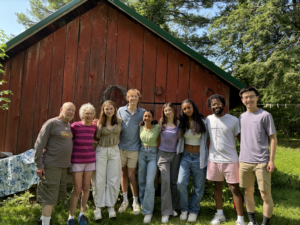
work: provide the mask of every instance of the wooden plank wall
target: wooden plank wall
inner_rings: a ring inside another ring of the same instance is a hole
[[[74,102],[77,110],[74,120],[79,120],[78,110],[82,104],[89,102],[96,107],[98,118],[101,106],[100,99],[104,90],[110,85],[120,85],[126,89],[135,88],[142,92],[141,108],[154,110],[156,120],[160,119],[162,107],[165,102],[172,102],[177,104],[178,116],[180,112],[180,103],[184,100],[189,98],[193,100],[199,108],[199,112],[205,115],[211,114],[210,110],[206,110],[206,100],[212,92],[205,93],[209,87],[215,93],[219,93],[226,97],[226,103],[229,103],[229,87],[217,79],[200,65],[144,27],[102,1],[100,4],[59,29],[22,53],[11,59],[5,65],[6,79],[10,83],[0,88],[13,90],[14,95],[10,97],[12,101],[8,112],[0,112],[0,127],[6,129],[0,129],[0,151],[12,152],[18,154],[33,147],[37,136],[42,125],[47,119],[58,116],[61,105],[68,101]],[[120,91],[116,91],[109,96],[119,107],[123,99]],[[161,96],[154,93],[157,86],[157,91]],[[226,104],[226,113],[230,105]]]

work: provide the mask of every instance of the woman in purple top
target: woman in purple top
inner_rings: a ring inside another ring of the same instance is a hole
[[[78,220],[80,225],[86,225],[87,223],[84,214],[86,206],[89,196],[89,191],[92,175],[95,168],[95,164],[96,160],[94,146],[94,136],[97,129],[96,125],[92,124],[96,112],[94,107],[89,103],[82,105],[79,111],[79,114],[82,121],[74,122],[71,126],[73,137],[73,150],[71,158],[71,170],[73,173],[73,177],[74,189],[71,196],[70,205],[70,210],[69,217],[67,223],[69,225],[75,225],[74,214],[77,206],[79,194],[82,193],[81,200],[81,211],[79,215]]]
[[[176,209],[180,209],[180,205],[178,193],[177,188],[177,181],[181,158],[181,154],[177,154],[176,150],[178,141],[177,134],[179,126],[179,122],[176,117],[177,111],[175,107],[172,103],[166,103],[163,107],[162,112],[162,116],[159,122],[161,126],[161,131],[160,135],[161,139],[158,155],[158,160],[157,164],[161,173],[162,182],[161,187],[161,203],[162,219],[162,223],[167,223],[170,216],[178,216]]]

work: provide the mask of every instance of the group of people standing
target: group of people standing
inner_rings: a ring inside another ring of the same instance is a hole
[[[95,121],[95,108],[89,103],[82,105],[79,111],[81,121],[69,124],[75,113],[75,107],[73,103],[65,103],[62,107],[59,117],[48,120],[43,126],[35,144],[35,159],[37,170],[37,174],[40,178],[38,185],[37,202],[43,205],[41,218],[37,219],[37,224],[49,225],[52,211],[58,200],[65,198],[67,193],[66,186],[67,168],[71,166],[73,174],[74,191],[71,196],[69,217],[67,221],[68,225],[75,224],[74,214],[81,194],[81,207],[78,219],[80,225],[86,225],[85,210],[89,195],[90,182],[92,184],[94,201],[96,208],[94,212],[95,220],[102,219],[102,208],[107,206],[110,219],[116,217],[114,206],[118,198],[120,185],[122,189],[123,201],[117,213],[123,213],[129,205],[128,193],[129,180],[133,197],[133,215],[139,215],[141,207],[144,218],[143,223],[150,223],[153,215],[155,194],[154,182],[158,168],[161,174],[161,205],[162,223],[167,223],[171,216],[178,216],[177,211],[181,209],[180,219],[195,222],[199,213],[201,199],[204,191],[206,179],[214,181],[214,195],[217,211],[210,223],[216,225],[226,220],[222,208],[222,191],[224,176],[232,192],[237,214],[236,225],[244,225],[243,206],[244,201],[250,221],[247,225],[256,225],[255,215],[254,190],[254,182],[256,177],[263,201],[263,225],[268,225],[273,212],[273,202],[271,194],[271,173],[275,168],[274,162],[277,141],[274,123],[271,114],[261,109],[257,108],[258,92],[254,87],[245,87],[240,92],[240,97],[247,110],[239,119],[224,112],[225,100],[222,96],[217,94],[209,97],[206,104],[213,114],[206,118],[199,112],[198,108],[192,100],[188,99],[182,102],[180,115],[178,119],[176,108],[171,102],[163,105],[160,121],[154,120],[154,111],[141,109],[138,104],[141,100],[141,93],[136,89],[130,89],[127,93],[127,105],[118,109],[113,101],[105,101],[102,106],[99,119]],[[194,194],[189,200],[187,187],[192,176]],[[239,157],[236,150],[236,138],[241,142],[241,151]],[[240,191],[240,187],[245,188],[244,200]],[[270,151],[268,145],[268,138],[270,138]],[[138,180],[135,174],[138,167]],[[210,141],[209,148],[206,141]],[[97,147],[93,149],[96,141]]]

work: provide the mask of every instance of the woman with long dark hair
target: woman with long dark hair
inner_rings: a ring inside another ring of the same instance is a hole
[[[154,181],[156,175],[157,169],[157,151],[158,139],[160,131],[160,125],[154,119],[154,115],[153,111],[149,110],[145,110],[143,114],[143,122],[140,128],[140,137],[142,145],[139,153],[138,162],[138,173],[139,193],[139,197],[141,202],[143,215],[145,215],[143,222],[146,223],[150,223],[153,215],[154,205],[155,192]]]
[[[206,144],[207,138],[207,123],[203,115],[199,113],[198,108],[192,100],[188,99],[183,101],[181,105],[180,122],[178,134],[179,142],[177,148],[177,153],[183,153],[181,160],[177,185],[180,198],[181,213],[180,218],[182,220],[188,219],[188,222],[195,222],[199,213],[201,200],[204,190],[206,178],[206,171],[208,156],[208,152]],[[189,182],[190,173],[191,175],[192,173],[194,193],[189,203],[188,198],[187,186]]]
[[[100,117],[97,124],[97,133],[95,137],[95,140],[99,141],[98,145],[96,149],[96,170],[93,175],[92,179],[93,193],[94,201],[96,206],[96,210],[94,212],[95,220],[102,219],[101,211],[101,207],[108,206],[109,218],[113,218],[116,217],[114,206],[117,200],[119,192],[121,180],[121,162],[119,148],[118,146],[120,133],[122,129],[122,119],[116,116],[117,110],[116,106],[114,102],[108,100],[104,102],[102,106],[101,111]]]
[[[176,108],[172,103],[168,102],[163,105],[161,118],[159,122],[161,126],[160,136],[161,140],[158,153],[158,159],[157,164],[161,173],[161,210],[162,218],[161,222],[166,224],[169,220],[169,217],[178,215],[175,210],[179,209],[180,207],[179,197],[177,189],[177,183],[179,167],[182,153],[178,154],[176,152],[178,142],[177,135],[178,137],[179,121],[177,118],[177,112]]]

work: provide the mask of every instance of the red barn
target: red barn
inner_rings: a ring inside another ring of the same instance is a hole
[[[218,93],[226,97],[226,111],[240,105],[238,93],[243,84],[160,28],[117,0],[75,0],[47,18],[30,28],[7,43],[7,54],[9,58],[3,61],[7,84],[0,87],[4,90],[9,89],[15,94],[10,97],[11,103],[8,111],[0,111],[0,151],[10,152],[18,154],[32,148],[42,125],[47,119],[57,116],[62,103],[68,101],[74,102],[78,110],[83,103],[89,102],[97,108],[97,117],[99,114],[103,92],[111,85],[119,85],[125,89],[136,88],[140,90],[142,94],[141,107],[153,110],[159,119],[162,106],[165,102],[172,102],[177,104],[179,109],[182,101],[188,98],[192,99],[197,105],[200,112],[206,115],[210,114],[205,105],[207,98],[214,93]],[[122,92],[117,90],[105,95],[120,106],[123,100]],[[75,120],[80,120],[77,112]]]

